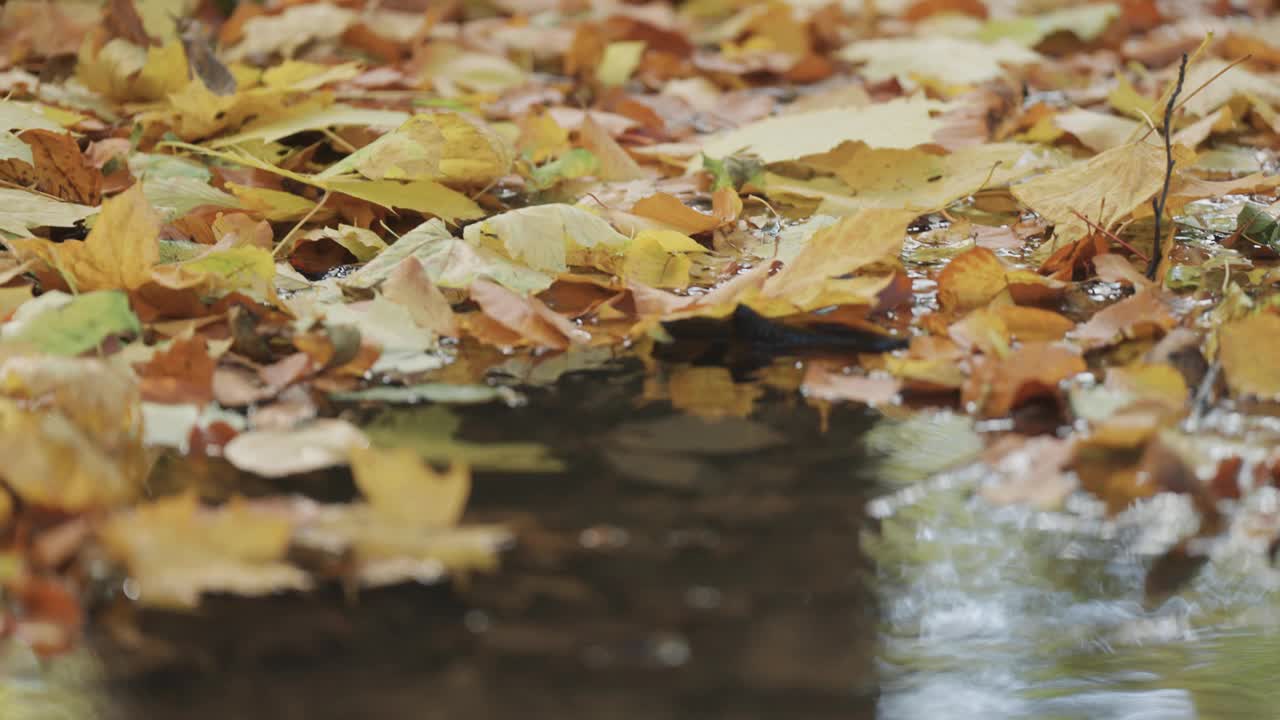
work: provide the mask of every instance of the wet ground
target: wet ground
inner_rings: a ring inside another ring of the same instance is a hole
[[[1238,557],[1211,564],[1169,599],[1152,605],[1142,594],[1148,565],[1190,510],[1168,495],[1113,520],[1083,501],[1061,515],[990,507],[969,492],[983,479],[981,469],[943,470],[979,447],[967,420],[954,415],[898,422],[861,408],[836,408],[824,433],[818,412],[792,393],[766,391],[749,419],[702,420],[659,402],[641,403],[643,374],[633,367],[610,373],[572,373],[550,388],[530,390],[528,405],[460,407],[463,436],[474,442],[538,441],[568,463],[565,473],[478,473],[468,519],[506,522],[519,538],[496,573],[451,586],[406,586],[351,595],[337,589],[265,599],[209,598],[198,613],[98,614],[86,647],[43,666],[14,647],[3,657],[2,718],[196,719],[481,718],[919,718],[1174,719],[1280,717],[1273,679],[1280,666],[1276,573]],[[301,481],[296,488],[329,500],[351,495],[350,479],[335,473]]]

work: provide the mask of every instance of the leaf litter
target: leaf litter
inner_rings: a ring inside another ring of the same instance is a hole
[[[74,521],[87,529],[67,555],[103,553],[133,580],[131,597],[142,604],[191,607],[207,592],[255,594],[436,579],[494,567],[508,531],[465,521],[472,472],[558,472],[564,461],[532,442],[468,443],[447,404],[524,403],[522,389],[633,357],[650,370],[643,398],[732,426],[767,393],[796,393],[821,411],[837,402],[867,403],[915,428],[963,413],[982,420],[962,457],[982,457],[1002,480],[985,497],[1054,509],[1081,486],[1116,510],[1159,491],[1190,493],[1207,519],[1224,502],[1280,481],[1275,431],[1262,421],[1279,403],[1280,229],[1276,39],[1223,3],[1199,3],[1195,32],[1147,3],[1098,3],[1044,12],[945,0],[890,7],[781,2],[591,3],[498,2],[481,19],[469,4],[272,2],[227,14],[217,2],[175,19],[170,2],[116,0],[102,9],[13,1],[0,10],[0,311],[0,414],[7,450],[0,491],[7,588],[15,598],[64,580],[88,599],[91,580],[31,558],[40,538]],[[158,495],[147,481],[163,454],[225,461],[247,475],[276,480],[277,494],[218,501],[193,489]],[[357,501],[324,505],[286,492],[288,481],[333,470],[350,473]],[[1186,448],[1208,437],[1248,459],[1231,478]],[[66,648],[81,625],[76,615],[42,650]]]

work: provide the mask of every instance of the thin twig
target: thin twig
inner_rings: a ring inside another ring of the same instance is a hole
[[[1071,213],[1087,224],[1091,229],[1102,234],[1106,237],[1120,245],[1145,262],[1149,262],[1149,256],[1143,253],[1122,239],[1117,235],[1106,229],[1086,216],[1072,208]]]
[[[1174,110],[1179,109],[1220,77],[1237,66],[1251,59],[1252,54],[1247,54],[1228,64],[1193,90],[1180,102],[1175,105]],[[1151,133],[1157,129],[1148,117],[1149,126],[1148,131],[1138,139],[1139,142],[1145,140]],[[1182,82],[1185,77],[1185,52],[1184,54],[1184,66],[1180,69],[1177,88],[1180,90]],[[1170,102],[1177,99],[1177,91],[1171,97]]]
[[[326,190],[320,200],[293,226],[276,247],[272,254],[278,256],[287,247],[294,236],[321,208],[328,200],[331,194],[331,190]]]
[[[1154,244],[1146,274],[1148,278],[1154,281],[1162,258],[1163,246],[1162,217],[1166,207],[1171,179],[1175,164],[1172,151],[1171,128],[1173,114],[1178,96],[1181,92],[1185,77],[1188,56],[1184,53],[1181,60],[1176,84],[1166,106],[1162,131],[1166,157],[1165,175],[1161,192],[1158,198],[1152,198],[1152,206],[1155,218]]]

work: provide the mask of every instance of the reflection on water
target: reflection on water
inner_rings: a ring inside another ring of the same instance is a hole
[[[522,540],[499,574],[457,589],[405,587],[364,594],[354,603],[337,591],[253,600],[211,598],[196,615],[145,613],[124,645],[97,626],[88,645],[44,664],[12,643],[0,655],[0,720],[460,718],[551,717],[636,720],[821,719],[1161,720],[1280,717],[1274,678],[1280,670],[1280,582],[1258,552],[1227,548],[1186,589],[1154,609],[1143,605],[1143,583],[1149,561],[1196,522],[1188,504],[1176,496],[1161,496],[1112,521],[1096,505],[1079,499],[1063,515],[990,507],[970,492],[985,476],[979,468],[945,469],[969,461],[982,447],[969,420],[956,414],[882,423],[851,407],[836,410],[824,435],[815,414],[790,399],[766,399],[751,418],[708,423],[654,404],[637,408],[638,377],[565,382],[521,408],[477,407],[459,411],[462,435],[474,443],[543,443],[569,463],[563,474],[482,473],[471,510],[477,519],[510,523]],[[351,491],[349,477],[309,479],[308,492],[337,497]],[[1250,500],[1277,514],[1280,494],[1269,490]],[[888,494],[868,506],[872,485]]]
[[[101,717],[101,681],[102,669],[96,657],[89,650],[81,648],[50,661],[41,661],[22,645],[14,642],[0,642],[0,716],[6,720],[96,720]]]
[[[1163,720],[1280,717],[1275,678],[1280,669],[1280,603],[1275,572],[1245,548],[1223,548],[1189,586],[1156,608],[1143,607],[1144,579],[1153,554],[1162,551],[1197,521],[1188,503],[1178,496],[1161,495],[1110,521],[1090,502],[1077,499],[1069,514],[1044,514],[1020,508],[993,508],[970,492],[985,474],[975,467],[940,475],[871,506],[886,515],[879,533],[867,535],[863,546],[877,563],[881,624],[879,716],[885,720],[960,718],[1075,720]],[[1274,492],[1268,490],[1253,502],[1275,504]]]

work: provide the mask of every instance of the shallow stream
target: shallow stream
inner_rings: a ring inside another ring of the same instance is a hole
[[[11,643],[1,657],[0,716],[7,720],[100,718],[325,720],[329,718],[793,718],[1153,720],[1280,717],[1275,677],[1280,668],[1278,577],[1257,551],[1223,552],[1159,604],[1143,597],[1150,561],[1194,518],[1181,499],[1162,495],[1115,519],[1079,497],[1061,514],[989,506],[971,491],[985,479],[982,468],[966,464],[979,445],[965,419],[948,415],[901,422],[861,408],[834,408],[824,433],[819,413],[794,394],[765,390],[749,419],[705,420],[672,410],[666,402],[639,402],[645,377],[637,367],[570,373],[514,409],[498,404],[457,408],[463,438],[476,443],[541,442],[568,465],[561,473],[478,473],[468,519],[507,522],[518,539],[497,573],[454,586],[408,586],[351,595],[336,589],[264,599],[209,597],[196,614],[99,610],[80,649],[43,663]],[[340,500],[353,492],[348,475],[335,472],[243,492],[297,492]],[[197,477],[207,495],[238,484],[227,468],[183,468],[174,477]],[[1251,499],[1261,514],[1278,512],[1274,492]],[[369,411],[405,414],[405,423],[424,416],[419,409]]]

